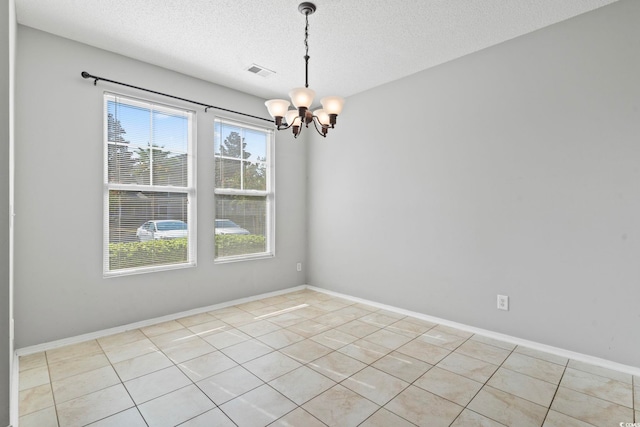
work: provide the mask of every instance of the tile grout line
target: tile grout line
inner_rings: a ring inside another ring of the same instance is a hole
[[[130,408],[125,409],[116,413],[108,415],[101,419],[105,419],[117,414],[121,413],[135,407],[136,411],[140,414],[142,420],[148,427],[148,423],[140,411],[137,404],[131,395],[122,378],[113,365],[114,365],[111,360],[108,356],[105,349],[98,339],[96,339],[97,344],[101,349],[111,368],[116,375],[122,386],[125,390],[130,399],[134,406]],[[108,386],[103,388],[95,391],[103,390],[112,386]],[[101,420],[96,420],[91,423],[93,423]],[[143,335],[145,334],[141,331],[140,331]],[[132,342],[137,342],[136,340]]]
[[[565,374],[568,367],[569,362],[568,358],[567,363],[563,368],[563,371],[559,381],[555,392],[550,405],[545,416],[544,422],[546,420],[551,410],[551,407],[553,403],[554,402]],[[569,415],[559,411],[556,412],[561,413],[566,416],[572,419],[577,419]],[[592,425],[591,423],[585,422],[587,424]],[[577,421],[581,421],[583,420],[579,420]]]
[[[164,352],[164,350],[154,343],[154,344],[158,349],[158,351],[162,353],[173,365],[177,369],[191,382],[191,384],[164,394],[163,396],[184,388],[188,387],[191,385],[195,386],[215,407],[209,410],[219,409],[223,414],[237,426],[237,424],[233,421],[229,415],[225,413],[219,405],[214,402],[212,398],[200,388],[197,383],[188,376],[180,369],[179,365]],[[199,335],[178,321],[179,319],[174,320],[181,325],[191,333],[200,338]],[[217,318],[216,319],[226,325],[235,329],[232,325],[228,324],[221,319]],[[146,420],[139,409],[136,403],[136,407],[140,413],[144,421],[148,424]],[[210,411],[205,411],[205,412],[198,414],[191,418],[192,419],[200,416],[205,413]],[[238,363],[229,356],[222,352],[226,356],[235,363]],[[211,345],[216,351],[220,351],[219,349],[207,342],[207,344]],[[182,362],[183,363],[201,356],[197,356]],[[141,332],[151,341],[151,337],[147,336],[142,330]],[[156,396],[156,398],[149,400],[149,402],[157,398],[162,396]],[[182,424],[190,420],[184,420],[181,424]],[[196,324],[191,326],[197,326]],[[242,366],[239,363],[238,366]],[[163,334],[159,334],[158,336]],[[206,323],[208,322],[203,322]],[[211,353],[206,353],[209,354]],[[231,369],[233,368],[228,368]]]
[[[60,416],[58,412],[58,407],[53,389],[53,380],[51,374],[50,368],[49,359],[47,352],[44,352],[45,360],[47,368],[47,373],[49,377],[49,384],[51,389],[53,404],[54,402],[54,411],[56,415],[56,421],[59,427],[61,425],[60,418]]]
[[[220,349],[216,348],[216,351],[220,351],[223,355],[224,354],[237,364],[236,368],[237,367],[241,367],[251,374],[255,376],[252,372],[247,369],[244,365],[245,364],[251,361],[270,354],[277,352],[282,355],[291,358],[292,360],[296,360],[285,354],[280,352],[281,349],[275,349],[263,342],[259,340],[259,336],[267,335],[269,332],[258,336],[254,336],[246,334],[250,336],[250,339],[241,342],[244,342],[252,340],[256,340],[269,347],[274,350],[264,355],[258,356],[242,363],[240,363],[232,358],[231,356],[227,355]],[[268,424],[270,425],[274,423],[279,419],[285,416],[299,408],[303,410],[302,406],[293,401],[289,398],[281,393],[277,390],[268,382],[259,377],[256,377],[263,383],[258,386],[246,391],[243,393],[236,396],[228,401],[229,402],[234,399],[242,396],[264,385],[268,386],[270,388],[280,395],[281,395],[290,402],[295,405],[295,408],[282,415],[271,423]],[[221,405],[217,405],[207,394],[207,396],[221,412],[235,424],[237,425],[233,420],[224,410]],[[287,327],[283,327],[277,324],[270,322],[270,323],[275,325],[280,328],[275,331],[271,331],[274,332],[280,330],[287,329]],[[241,325],[237,327],[232,325],[229,325],[231,328],[241,330],[238,328],[245,325]],[[291,371],[283,374],[271,380],[272,381],[285,375]],[[245,311],[253,316],[254,314],[247,311],[242,308],[237,307],[241,310]],[[307,364],[313,362],[311,361],[301,365],[300,367],[307,366]],[[225,372],[236,367],[233,367],[219,373]],[[206,395],[202,389],[196,384],[195,385]],[[269,321],[268,319],[258,320],[261,321]],[[301,323],[301,322],[310,319],[305,319],[297,323]],[[293,343],[289,345],[293,345],[297,343]],[[316,417],[309,413],[312,416],[317,419]],[[310,339],[310,337],[304,339]],[[253,321],[249,323],[254,323]],[[316,334],[312,336],[319,335]],[[287,346],[282,348],[289,347]],[[218,375],[214,374],[213,376]],[[307,411],[304,412],[308,413]],[[221,320],[223,319],[218,319]],[[294,325],[289,325],[292,326]],[[303,341],[298,341],[301,342]],[[313,359],[316,360],[318,359]]]
[[[452,423],[463,413],[465,409],[477,413],[468,407],[469,405],[484,388],[495,374],[509,357],[514,353],[517,346],[514,347],[505,358],[494,372],[487,379],[480,388],[463,408],[459,415],[454,419]],[[471,336],[457,347],[456,350],[460,347],[465,343],[473,338],[477,334],[474,334]],[[504,424],[488,416],[478,413],[480,415],[498,423],[504,425]],[[493,346],[492,347],[498,348],[500,347]],[[488,364],[489,362],[484,361]],[[467,357],[472,357],[471,355]],[[480,360],[479,358],[475,360]],[[443,367],[439,369],[444,369]]]
[[[636,408],[636,378],[633,374],[632,377],[632,407],[634,422],[640,422],[640,420],[636,414],[640,412],[640,408]],[[640,396],[638,398],[640,401]]]
[[[364,367],[354,372],[350,376],[346,377],[341,380],[336,382],[336,385],[340,385],[345,388],[361,397],[366,400],[378,406],[378,409],[368,416],[361,422],[358,425],[365,423],[368,419],[372,417],[383,408],[402,419],[412,424],[410,421],[400,415],[393,412],[385,408],[385,404],[386,405],[400,394],[410,386],[413,384],[411,383],[406,387],[399,392],[382,405],[377,403],[344,385],[342,383],[346,381],[351,377],[361,372],[370,366],[373,369],[379,370],[372,365],[398,349],[392,349],[379,358],[370,363],[364,363],[363,361],[354,358],[347,354],[342,353],[339,350],[348,346],[359,340],[366,340],[366,338],[382,330],[386,330],[387,327],[396,323],[406,318],[408,316],[404,316],[401,318],[396,320],[396,321],[384,326],[381,328],[374,324],[367,322],[362,322],[379,328],[377,330],[365,335],[361,337],[353,337],[357,339],[343,346],[336,349],[332,349],[332,353],[337,352],[344,356],[355,360],[365,365]],[[366,317],[372,314],[382,310],[382,308],[351,320],[347,323]],[[380,370],[380,371],[401,381],[406,382],[392,374]],[[331,330],[336,330],[337,327],[332,327],[329,330],[321,332],[322,334]],[[305,402],[306,403],[321,395],[321,393]],[[308,362],[305,366],[314,361],[326,356],[326,355],[313,360],[313,361]],[[412,341],[418,337],[416,337],[407,342],[407,343]],[[324,375],[322,372],[318,372],[322,375]],[[321,334],[316,334],[312,336],[320,335]],[[344,333],[353,336],[353,335],[343,332]],[[330,378],[325,375],[325,377],[331,379]],[[344,324],[343,322],[340,326]],[[428,330],[432,329],[434,326]],[[334,387],[333,385],[330,389]],[[337,330],[341,332],[343,331]],[[311,339],[312,337],[308,338]]]
[[[439,325],[435,323],[433,326],[427,329],[427,330],[411,339],[399,347],[395,349],[391,349],[381,357],[377,359],[372,362],[367,364],[361,369],[353,373],[348,377],[347,377],[336,383],[342,386],[355,393],[365,399],[380,407],[370,415],[364,420],[360,424],[364,423],[376,413],[383,409],[383,408],[402,419],[413,424],[408,420],[402,416],[384,407],[394,399],[400,394],[411,386],[417,387],[422,390],[419,386],[414,385],[415,382],[435,366],[427,362],[422,361],[431,366],[427,371],[411,382],[404,381],[404,380],[390,373],[380,370],[380,371],[401,381],[408,383],[408,385],[382,405],[381,405],[362,395],[356,391],[355,391],[341,384],[353,376],[362,371],[368,367],[378,370],[373,364],[392,353],[399,350],[397,349],[401,347],[416,340],[427,332],[433,329]],[[396,333],[387,329],[387,328],[392,325],[400,321],[405,319],[410,316],[403,316],[395,321],[378,329],[378,330],[358,338],[356,341],[363,340],[367,341],[366,338],[382,330],[386,330],[389,332]],[[346,345],[332,351],[339,352],[340,349],[351,344],[346,344]],[[352,320],[358,320],[369,315],[365,315]],[[450,352],[450,355],[453,351],[448,349],[444,349]],[[341,352],[344,356],[352,357]],[[444,399],[450,402],[455,404],[455,402],[451,402],[449,399]],[[383,310],[385,309],[380,309],[372,313]],[[465,342],[472,337],[468,337],[464,342]],[[373,324],[367,322],[363,322],[365,323],[373,325]],[[329,330],[337,329],[334,327]],[[399,352],[403,355],[405,353]],[[362,364],[362,361],[355,359],[361,362]],[[322,333],[327,332],[326,330]],[[378,324],[374,326],[379,326]],[[313,335],[315,336],[319,334]]]
[[[544,417],[543,422],[543,426],[546,421],[554,401],[559,390],[560,386],[568,365],[569,363],[569,359],[567,359],[567,362],[563,367],[562,373],[560,377],[552,398],[550,402]],[[567,416],[569,415],[565,414],[563,414]]]
[[[210,396],[202,390],[198,384],[192,379],[189,376],[185,375],[190,382],[190,384],[168,392],[149,400],[149,402],[160,397],[165,396],[178,390],[183,389],[192,385],[196,387],[215,407],[209,410],[202,413],[198,414],[191,418],[182,422],[181,424],[187,422],[191,419],[196,418],[214,409],[218,409],[232,422],[237,425],[231,418],[229,415],[224,412],[220,405],[216,404]],[[240,366],[244,368],[243,364],[239,363],[231,357],[229,356],[220,349],[207,342],[215,350],[207,354],[215,352],[220,352],[234,362],[237,366],[232,367],[211,376],[213,376],[225,372],[238,366]],[[158,346],[152,341],[153,345],[157,347],[157,351],[161,353],[171,362],[173,367],[176,367],[184,376],[184,372],[180,368],[179,364],[173,360],[167,355],[163,349]],[[183,327],[179,329],[185,329],[195,336],[202,339],[199,334],[193,331],[188,327],[184,325],[178,321],[180,319],[173,319],[176,321]],[[223,323],[233,329],[239,329],[236,327],[223,321],[223,320],[214,315],[212,315],[215,319]],[[162,335],[164,334],[153,335],[155,336],[150,336],[143,332],[140,327],[141,332],[147,339],[151,340],[151,338]],[[163,368],[144,375],[139,376],[131,379],[131,380],[143,377],[143,376],[169,368],[168,366],[167,368]],[[134,402],[136,408],[142,417],[144,421],[148,424],[146,420],[140,411],[138,404]],[[185,363],[189,361],[198,358],[204,355],[199,355],[201,356],[196,356],[190,359],[188,359],[179,363]],[[244,395],[250,391],[254,390],[261,386],[259,386],[245,392]],[[209,322],[205,321],[206,322],[196,324],[191,326],[195,326]],[[199,381],[205,380],[207,378],[204,378]],[[170,331],[165,333],[170,333],[174,331]],[[239,395],[233,398],[242,396]],[[236,307],[235,305],[230,307]],[[251,339],[255,339],[253,336]],[[254,360],[253,358],[249,360]],[[257,358],[262,356],[258,356]],[[208,313],[210,312],[205,312]],[[152,326],[154,325],[149,325]],[[247,341],[249,340],[244,340]],[[129,360],[131,359],[126,359]],[[126,390],[126,385],[125,388]],[[148,402],[143,402],[146,403]],[[124,386],[124,382],[123,383]]]
[[[304,411],[311,416],[317,419],[315,416],[302,408],[302,405],[298,405],[297,403],[292,401],[288,396],[284,395],[274,388],[269,382],[274,381],[275,380],[293,371],[293,370],[285,373],[274,378],[268,382],[263,380],[262,378],[256,376],[262,383],[262,384],[258,386],[246,391],[243,393],[238,395],[224,403],[227,403],[252,391],[258,388],[263,386],[267,386],[274,391],[289,401],[296,406],[292,410],[287,412],[271,422],[266,425],[271,425],[275,423],[280,419],[286,416],[299,408]],[[268,354],[274,353],[276,352],[295,361],[299,363],[300,362],[286,354],[281,352],[282,349],[293,345],[297,344],[297,342],[281,348],[275,349],[260,340],[259,341],[259,337],[269,334],[270,332],[257,336],[254,336],[247,334],[251,337],[250,340],[256,340],[269,347],[274,351],[268,353],[264,355],[258,356],[257,357],[244,362],[245,363],[240,363],[235,360],[227,355],[230,359],[237,363],[237,366],[241,367],[251,374],[255,376],[252,372],[245,367],[244,368],[244,364],[257,359],[264,356]],[[219,404],[215,406],[236,425],[235,421],[229,416]],[[283,327],[277,324],[270,322],[270,323],[275,325],[280,328],[271,332],[274,332],[285,329],[288,330],[287,328],[294,325],[290,325],[287,327]],[[299,367],[294,369],[298,369],[301,367],[306,367],[308,364],[317,359],[313,359],[313,360],[303,364]],[[315,334],[308,338],[305,338],[299,342],[303,342],[304,340],[308,340],[312,337],[319,334]],[[240,330],[239,327],[235,327],[236,326],[231,325],[232,328]],[[299,322],[300,323],[310,319],[305,318]],[[258,321],[269,321],[268,317],[267,319],[262,319]],[[256,315],[254,314],[247,311],[250,315]],[[323,424],[325,424],[321,420],[317,420]],[[225,371],[227,371],[234,368],[230,368]],[[242,342],[250,341],[246,340]],[[219,351],[223,352],[222,350],[218,350]],[[322,357],[321,355],[318,359]],[[323,344],[317,343],[321,345]],[[243,310],[242,308],[239,309]]]
[[[139,412],[142,419],[148,427],[148,424],[145,419],[140,412],[135,400],[134,400],[119,374],[113,365],[106,352],[105,349],[98,339],[96,339],[97,344],[101,349],[105,357],[108,361],[111,368],[116,375],[120,383],[127,393],[137,411]],[[111,414],[104,418],[106,418],[116,414]],[[126,408],[125,410],[132,409],[130,408]],[[123,410],[119,412],[124,412]]]
[[[620,384],[627,385],[624,381],[620,381],[616,379],[598,374],[587,371],[574,367],[568,366],[572,359],[569,359],[566,367],[563,373],[563,377],[567,369],[571,369],[580,372],[600,378],[607,381],[605,382],[613,381]],[[604,401],[615,405],[621,407],[626,408],[630,408],[624,404],[610,400],[606,398],[593,395],[577,389],[564,385],[563,387],[574,392],[580,393],[592,398]],[[630,410],[634,411],[635,404],[634,397],[634,378],[631,374],[631,405]]]
[[[363,423],[377,412],[385,406],[381,405],[362,395],[356,391],[352,390],[348,387],[344,386],[342,383],[347,380],[347,379],[369,367],[370,367],[374,369],[377,369],[371,365],[381,358],[377,359],[371,363],[367,364],[368,363],[364,363],[364,367],[355,372],[339,381],[336,381],[320,372],[317,371],[312,368],[309,368],[308,365],[315,361],[335,352],[337,352],[341,354],[346,357],[348,357],[360,362],[361,363],[363,363],[362,361],[354,358],[349,355],[339,352],[339,350],[350,345],[359,340],[364,340],[366,337],[371,335],[381,330],[386,329],[387,325],[386,325],[371,333],[363,336],[364,337],[356,337],[347,333],[337,330],[340,332],[344,333],[353,337],[357,339],[352,342],[353,343],[348,343],[343,346],[339,347],[336,349],[334,349],[330,347],[324,346],[332,350],[331,352],[317,358],[309,361],[303,364],[302,366],[304,366],[310,369],[311,369],[321,375],[336,383],[336,385],[340,385],[345,388],[361,397],[362,398],[371,402],[377,406],[379,408],[375,411],[359,424]],[[313,335],[305,339],[311,340],[321,345],[324,345],[312,339],[314,337],[323,334],[332,330],[336,330],[337,326],[332,326],[328,329]],[[378,311],[380,311],[380,309],[362,316],[356,318],[349,321],[350,322],[354,320],[357,320],[361,318],[377,312]],[[331,310],[325,314],[329,314],[333,311],[337,311],[350,306],[355,305],[355,303],[354,303],[341,308],[336,310]],[[303,403],[304,404],[305,404],[327,391],[325,389],[325,391],[315,396]],[[405,316],[395,321],[397,322],[393,322],[389,325],[394,324],[403,319],[407,317]],[[394,351],[394,350],[390,349],[390,351],[380,358],[384,357]],[[385,403],[385,405],[390,401],[398,395],[396,394],[396,395],[392,397],[389,401]],[[274,380],[281,377],[282,376],[286,375],[286,373],[282,375],[274,379]],[[297,406],[303,410],[302,405]],[[398,378],[392,375],[387,373],[387,374],[396,378]],[[401,417],[397,414],[394,415],[396,415],[403,419],[405,418]],[[314,317],[315,318],[323,316],[324,314],[323,315]],[[336,386],[335,385],[329,388],[330,389]],[[313,414],[309,414],[313,416],[317,419]],[[271,386],[270,384],[266,383],[267,385]],[[278,390],[274,390],[279,393]],[[365,322],[365,323],[370,324],[372,323],[369,323]],[[320,420],[323,424],[325,423]],[[296,345],[294,344],[296,343],[292,344],[290,345]],[[382,372],[386,373],[387,372],[381,371]],[[401,390],[398,394],[402,392]],[[345,323],[341,323],[341,325],[343,324]],[[375,325],[376,327],[379,325]],[[276,422],[277,420],[273,421]]]

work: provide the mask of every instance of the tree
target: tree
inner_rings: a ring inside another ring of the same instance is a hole
[[[124,136],[126,133],[125,129],[122,127],[120,121],[115,118],[112,113],[108,113],[108,174],[109,182],[128,183],[135,183],[135,179],[132,172],[132,167],[135,162],[132,158],[133,153],[129,149],[129,147],[121,144],[129,144],[129,141],[125,140]]]
[[[115,142],[128,143],[122,135],[126,134],[126,131],[123,129],[119,120],[115,119],[112,113],[108,113],[108,142]]]
[[[134,183],[135,179],[132,172],[132,167],[134,163],[132,156],[133,154],[125,144],[130,144],[124,137],[126,133],[119,120],[114,117],[112,113],[108,113],[108,124],[107,122],[108,138],[107,150],[108,178],[109,182],[126,183]],[[109,228],[110,232],[109,239],[110,242],[128,240],[127,230],[122,228],[123,218],[126,212],[123,208],[122,198],[125,192],[111,190],[109,193]]]
[[[222,149],[219,155],[226,157],[241,159],[246,159],[252,156],[250,152],[245,151],[246,145],[243,139],[238,132],[231,132],[224,141],[220,148]]]
[[[216,187],[226,188],[266,190],[266,168],[265,164],[266,158],[262,158],[258,157],[256,162],[251,162],[247,160],[252,156],[250,152],[246,151],[246,143],[238,132],[230,132],[223,142],[220,147],[220,153],[216,153]]]
[[[256,163],[248,162],[244,162],[244,189],[261,190],[266,190],[266,158],[258,157]]]
[[[133,172],[139,184],[151,184],[150,178],[153,177],[153,185],[162,185],[187,186],[187,154],[172,154],[171,152],[155,145],[151,148],[138,148],[136,152],[137,157],[133,166]]]

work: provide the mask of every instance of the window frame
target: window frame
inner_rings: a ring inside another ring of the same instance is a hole
[[[194,267],[197,265],[197,223],[196,219],[197,205],[196,179],[197,116],[196,111],[179,106],[167,104],[150,99],[140,98],[120,93],[105,91],[103,95],[103,195],[103,278],[107,278]],[[109,144],[108,137],[109,133],[108,124],[108,106],[110,101],[118,102],[136,107],[173,115],[177,112],[185,114],[188,119],[187,168],[187,183],[186,187],[167,185],[109,183],[109,169],[108,154]],[[188,256],[186,262],[172,264],[154,265],[113,270],[109,270],[109,235],[110,231],[109,214],[109,191],[140,191],[162,193],[172,193],[185,194],[187,199],[187,212],[188,232],[187,236]]]
[[[213,123],[214,133],[213,173],[214,179],[213,186],[214,204],[214,264],[221,264],[225,263],[273,258],[276,254],[275,243],[275,149],[275,133],[273,128],[253,122],[240,120],[219,115],[215,115]],[[266,151],[266,190],[257,190],[253,189],[245,190],[226,188],[219,188],[215,186],[216,160],[220,156],[216,156],[216,146],[218,135],[215,125],[224,123],[237,127],[263,132],[268,135]],[[220,257],[215,255],[216,236],[215,231],[215,220],[218,219],[216,210],[217,196],[232,196],[265,197],[266,224],[265,229],[265,252]]]

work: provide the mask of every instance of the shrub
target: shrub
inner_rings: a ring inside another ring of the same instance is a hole
[[[148,266],[181,263],[188,261],[188,249],[187,238],[177,238],[179,239],[156,240],[141,242],[109,243],[109,262],[110,270],[115,270]],[[229,234],[227,235],[215,235],[215,257],[225,257],[264,252],[266,248],[266,240],[264,236],[258,235],[242,235]]]
[[[229,234],[221,235],[219,234],[215,236],[216,247],[215,256],[218,257],[226,257],[246,254],[266,252],[266,241],[265,236],[259,235],[249,235]]]
[[[179,239],[159,240],[140,242],[114,243],[109,243],[109,260],[110,270],[156,265],[170,264],[186,262],[188,258],[188,251],[187,238],[177,238]]]

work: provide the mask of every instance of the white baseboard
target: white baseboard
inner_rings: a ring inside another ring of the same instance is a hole
[[[19,419],[19,363],[17,353],[13,358],[11,370],[11,374],[10,405],[9,411],[10,417],[10,425],[7,427],[18,427]]]
[[[444,319],[383,304],[352,296],[307,285],[306,288],[312,290],[348,300],[365,304],[390,311],[455,328],[498,340],[552,354],[562,357],[598,366],[633,375],[640,376],[640,367],[631,366],[588,355],[519,338],[459,323]]]
[[[94,332],[22,348],[16,350],[16,362],[18,361],[18,357],[54,349],[64,346],[100,338],[119,333],[185,317],[195,315],[257,300],[274,296],[277,296],[301,290],[306,289],[306,285],[302,285],[294,287],[266,293],[199,308],[150,319]]]
[[[600,358],[555,347],[491,331],[404,309],[308,285],[302,285],[294,287],[231,301],[142,321],[64,339],[27,347],[16,350],[16,356],[22,356],[99,338],[148,326],[159,323],[253,301],[273,296],[281,295],[305,289],[309,289],[348,300],[373,306],[378,308],[455,328],[513,344],[522,346],[574,360],[634,375],[640,376],[640,367],[626,365]],[[15,357],[14,367],[16,378],[19,367],[19,359]],[[15,401],[17,405],[17,381]],[[16,425],[16,421],[11,421]]]

